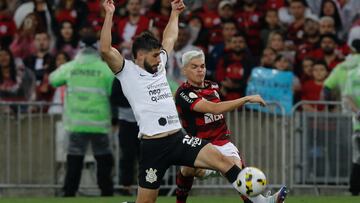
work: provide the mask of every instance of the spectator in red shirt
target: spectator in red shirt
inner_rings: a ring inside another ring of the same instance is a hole
[[[76,27],[81,26],[87,19],[88,14],[88,10],[87,6],[83,1],[79,0],[60,0],[56,8],[55,13],[55,17],[57,22],[60,23],[63,21],[69,21],[73,23]]]
[[[328,16],[324,16],[320,18],[319,25],[320,26],[319,29],[320,34],[324,34],[329,33],[336,34],[335,23],[334,19],[332,17]]]
[[[41,21],[40,25],[44,27],[47,31],[48,33],[52,35],[53,31],[54,28],[56,23],[52,21],[54,21],[52,9],[52,6],[48,0],[29,0],[31,1],[26,1],[26,2],[19,5],[14,14],[14,18],[13,18],[18,28],[20,27],[27,15],[28,15],[33,12],[34,13],[39,17]]]
[[[314,59],[310,57],[305,57],[301,62],[301,71],[299,75],[301,84],[304,84],[306,81],[314,79],[313,78],[313,69]]]
[[[8,7],[7,0],[0,0],[0,46],[7,47],[10,45],[12,41],[16,31],[16,26],[8,9]]]
[[[153,20],[153,26],[157,27],[159,29],[160,33],[161,36],[169,18],[171,10],[171,3],[170,5],[171,0],[156,0],[146,15],[148,18]]]
[[[219,0],[205,0],[202,7],[199,9],[194,11],[194,14],[198,15],[203,19],[204,23],[204,27],[208,29],[211,29],[217,26],[221,23],[220,17],[218,13],[218,10]]]
[[[218,9],[218,13],[221,20],[221,21],[226,20],[234,19],[234,13],[235,15],[233,4],[230,0],[222,0],[219,4]]]
[[[249,77],[251,70],[256,64],[251,60],[252,58],[248,51],[247,52],[247,47],[245,35],[239,34],[235,34],[231,39],[231,46],[230,51],[223,56],[217,64],[215,75],[216,82],[221,85],[220,92],[224,100],[230,100],[242,97],[244,95],[247,79]]]
[[[303,29],[305,21],[305,13],[307,4],[306,4],[305,0],[293,0],[291,1],[290,2],[290,11],[292,15],[294,18],[294,22],[289,25],[287,32],[287,38],[297,44],[301,43],[301,41],[303,34]]]
[[[101,4],[102,0],[89,0],[85,1],[87,5],[88,15],[91,16],[97,15],[99,15],[97,14],[101,12]]]
[[[317,60],[324,60],[326,63],[330,71],[339,63],[343,61],[343,57],[341,53],[337,50],[339,40],[338,39],[335,34],[323,34],[325,35],[321,35],[320,44],[320,48],[317,49],[309,53],[308,56],[312,56],[313,57]]]
[[[328,16],[334,19],[336,31],[339,32],[341,32],[343,25],[341,13],[338,3],[334,0],[322,0],[321,6],[320,9],[320,17],[327,16]]]
[[[339,35],[336,30],[335,26],[335,22],[333,18],[328,16],[323,16],[320,20],[320,30],[319,30],[321,35],[329,33],[334,34],[337,36],[339,36]],[[341,52],[344,57],[351,53],[351,51],[349,47],[346,43],[339,41],[339,46],[338,44],[337,50]]]
[[[247,37],[246,39],[250,50],[251,50],[252,54],[256,56],[259,56],[261,52],[261,43],[260,34],[262,25],[261,21],[262,15],[260,11],[258,10],[256,1],[254,0],[244,0],[242,11],[237,13],[236,18],[238,23],[238,27],[243,31],[244,31]]]
[[[141,7],[141,1],[139,0],[129,0],[126,5],[127,15],[125,18],[121,18],[117,24],[117,28],[116,33],[119,39],[120,43],[119,49],[124,57],[128,59],[132,58],[131,57],[131,50],[133,38],[135,37],[144,31],[149,29],[150,24],[149,26],[150,21],[148,18],[140,13]]]
[[[272,9],[277,10],[283,7],[285,7],[286,0],[266,0],[265,9],[267,10]]]
[[[45,28],[43,23],[39,17],[36,13],[29,13],[25,18],[23,22],[17,32],[13,41],[10,46],[10,48],[14,56],[14,57],[21,58],[25,58],[36,51],[36,49],[34,43],[34,39],[35,33],[44,31],[47,29]]]
[[[263,50],[262,55],[260,60],[260,64],[263,68],[264,67],[272,69],[273,67],[274,62],[277,55],[277,53],[273,48],[267,47]]]
[[[234,5],[231,1],[227,0],[223,0],[218,3],[217,12],[213,11],[212,12],[208,11],[207,10],[207,14],[202,13],[202,11],[196,11],[194,12],[199,12],[198,14],[194,14],[202,18],[203,24],[204,24],[204,28],[208,30],[211,34],[209,40],[211,45],[214,45],[222,42],[223,41],[222,36],[222,26],[224,22],[231,21],[235,21],[235,10]],[[204,10],[207,7],[203,7]]]
[[[327,77],[328,75],[328,69],[326,63],[323,61],[318,61],[314,63],[312,67],[313,69],[312,73],[313,79],[307,81],[302,85],[301,98],[303,100],[318,101],[320,100],[321,92],[323,87],[323,83]],[[322,110],[324,109],[324,105],[309,104],[303,104],[302,107],[304,111],[312,111]]]
[[[230,50],[231,46],[231,39],[238,31],[238,29],[235,21],[228,20],[230,21],[226,21],[222,22],[222,41],[214,46],[213,49],[209,48],[209,50],[211,50],[209,58],[208,67],[208,71],[212,71],[215,70],[216,65],[218,61],[224,54],[225,53]]]
[[[304,33],[302,43],[297,47],[296,54],[296,64],[301,64],[301,62],[308,53],[317,49],[319,45],[320,38],[319,29],[319,25],[318,20],[316,17],[312,18],[307,17],[305,21],[304,28]],[[295,72],[298,76],[301,71],[301,67],[295,67]]]
[[[277,54],[280,54],[284,56],[292,63],[294,62],[295,52],[288,47],[284,39],[284,34],[278,31],[270,32],[267,43],[267,47],[269,47],[275,50]]]
[[[265,26],[261,31],[261,35],[260,33],[261,38],[262,46],[265,47],[270,33],[276,31],[284,33],[285,29],[281,24],[279,19],[277,10],[271,9],[269,10],[267,10],[265,16]]]

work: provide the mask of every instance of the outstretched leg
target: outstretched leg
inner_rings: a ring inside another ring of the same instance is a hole
[[[195,161],[195,167],[205,168],[209,168],[217,170],[221,172],[228,180],[238,192],[240,192],[238,188],[237,183],[238,177],[241,170],[240,167],[235,164],[229,159],[221,154],[213,145],[208,144],[201,149]],[[286,196],[286,187],[282,187],[281,190],[272,196],[266,197],[259,195],[255,197],[248,197],[252,202],[257,203],[283,203]],[[243,200],[246,201],[248,200]]]

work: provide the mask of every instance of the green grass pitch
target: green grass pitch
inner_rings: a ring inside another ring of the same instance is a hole
[[[118,196],[120,197],[102,198],[85,198],[81,197],[77,198],[0,198],[0,203],[121,203],[124,201],[134,201],[134,197],[127,198]],[[341,197],[337,196],[315,197],[304,196],[294,197],[290,196],[286,201],[286,203],[360,203],[360,197]],[[189,197],[187,203],[235,203],[242,202],[238,197],[232,196],[226,196],[222,197],[216,196],[198,196],[194,197]],[[175,203],[175,197],[159,197],[157,203]]]

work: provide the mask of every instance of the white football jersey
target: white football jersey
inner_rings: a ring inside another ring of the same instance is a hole
[[[161,50],[160,54],[161,62],[156,73],[152,74],[140,67],[130,60],[124,60],[124,65],[123,70],[116,74],[116,77],[120,80],[124,94],[128,100],[132,108],[139,127],[139,137],[144,134],[150,136],[182,128],[181,126],[174,100],[166,76],[166,71],[165,67],[167,60],[167,54],[165,50]]]

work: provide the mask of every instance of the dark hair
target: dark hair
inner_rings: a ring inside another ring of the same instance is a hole
[[[264,52],[266,49],[270,50],[277,55],[278,55],[277,51],[271,47],[265,47],[262,51],[261,58],[264,54]]]
[[[360,53],[360,39],[354,39],[351,44],[351,47],[353,47],[357,53]]]
[[[335,23],[336,30],[340,30],[342,28],[342,24],[340,14],[338,9],[339,9],[335,2],[332,0],[322,0],[320,10],[320,17],[323,17],[324,15],[324,7],[325,3],[331,3],[333,5],[334,9],[334,14],[331,16],[328,17],[332,17],[334,19]]]
[[[324,60],[315,60],[312,66],[319,65],[323,65],[328,72],[329,70],[329,68],[327,64]]]
[[[15,82],[16,82],[16,74],[17,76],[16,69],[15,60],[13,55],[10,49],[6,48],[0,48],[0,51],[4,51],[7,52],[10,57],[10,65],[9,63],[10,71],[10,79]],[[2,75],[2,71],[0,71],[0,83],[3,83],[4,78],[3,78],[4,76]],[[0,65],[0,69],[2,68]]]
[[[1,3],[2,1],[2,4],[0,8],[0,10],[5,10],[9,7],[8,6],[7,0],[0,0]]]
[[[73,35],[71,41],[69,43],[73,48],[77,48],[79,39],[78,35],[78,31],[72,22],[67,20],[63,20],[65,21],[61,21],[60,26],[58,27],[57,34],[57,38],[56,43],[55,45],[56,49],[61,50],[62,48],[66,43],[61,33],[61,29],[62,29],[64,24],[67,23],[69,23],[70,24],[72,29],[73,29]]]
[[[132,48],[132,53],[134,58],[136,60],[138,51],[143,50],[149,52],[147,51],[151,51],[154,49],[160,49],[162,46],[158,39],[156,39],[154,35],[149,31],[145,31],[142,33],[134,39],[133,45]]]
[[[301,64],[303,64],[305,60],[306,61],[312,61],[312,63],[315,63],[315,59],[313,57],[309,56],[305,56],[302,61]]]
[[[247,37],[246,33],[239,31],[238,31],[230,38],[237,37],[241,37],[245,39],[246,42]]]
[[[65,52],[64,51],[60,51],[56,53],[50,63],[50,67],[49,70],[50,72],[56,69],[57,68],[56,65],[56,61],[58,56],[60,55],[64,55],[67,62],[71,60],[70,56]]]
[[[274,60],[274,64],[275,63],[283,59],[287,59],[286,58],[285,56],[281,54],[277,54],[277,55]]]
[[[337,34],[329,33],[324,33],[326,34],[322,34],[320,37],[320,43],[322,42],[324,38],[329,38],[333,40],[336,44],[339,44],[339,40],[336,35]]]
[[[38,30],[40,31],[36,31],[34,36],[38,35],[39,34],[45,34],[50,40],[51,37],[49,33],[45,30]]]
[[[236,20],[232,19],[225,19],[225,21],[224,19],[221,23],[222,28],[224,24],[228,24],[229,23],[234,24],[237,29],[238,29]]]
[[[296,2],[303,4],[304,7],[308,7],[308,5],[306,1],[307,0],[290,0],[289,4]]]

